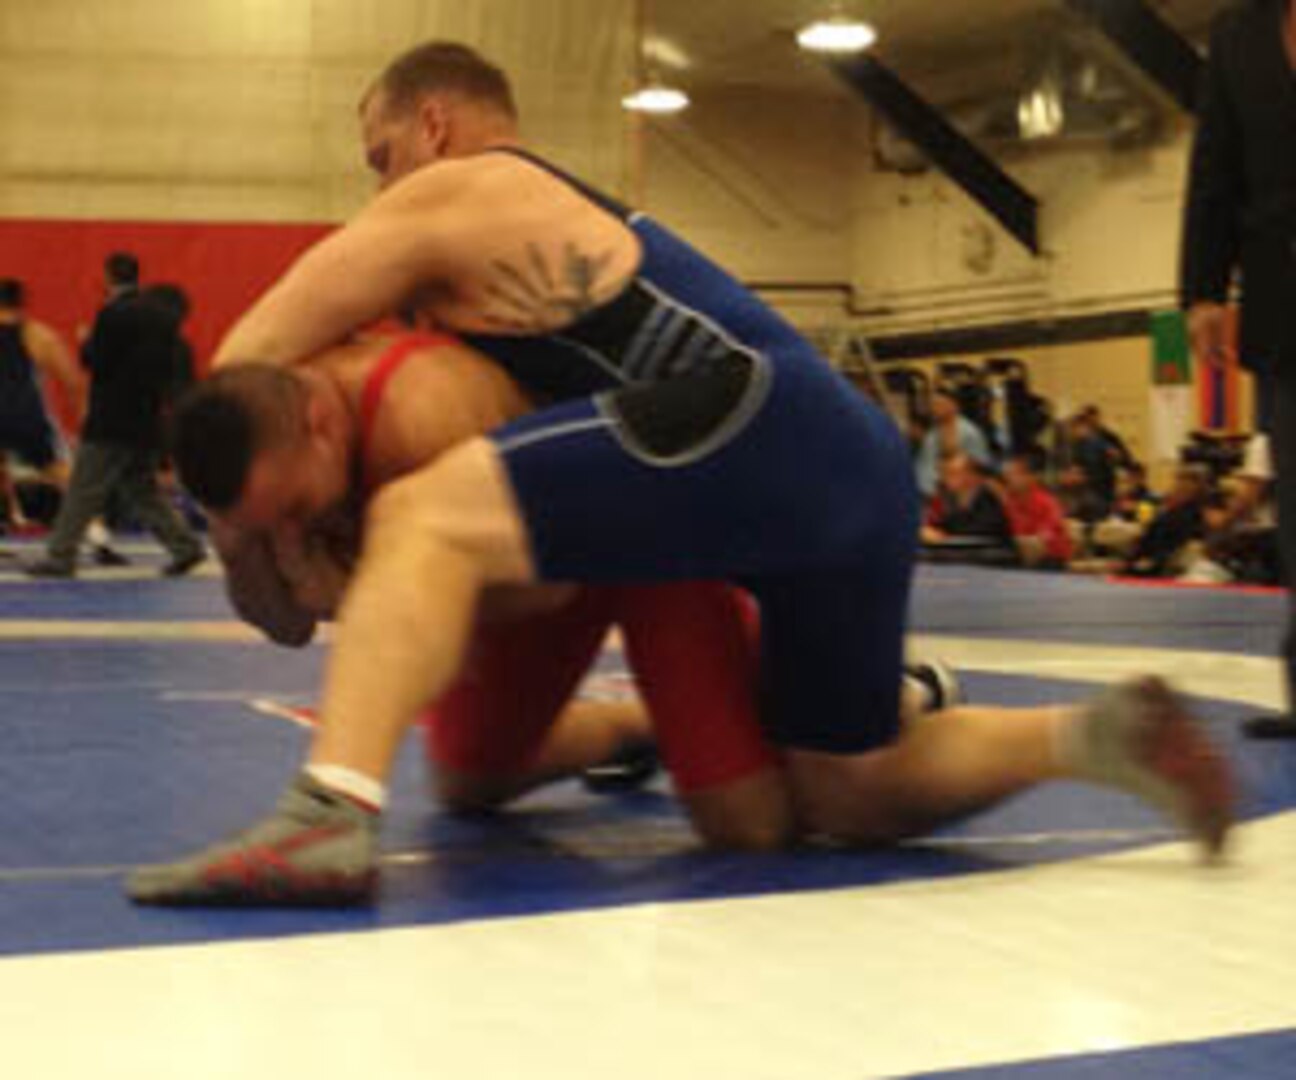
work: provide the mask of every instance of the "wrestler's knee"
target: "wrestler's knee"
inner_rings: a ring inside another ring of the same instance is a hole
[[[720,786],[699,791],[680,793],[696,835],[707,846],[719,850],[757,852],[773,851],[787,847],[796,835],[796,824],[791,795],[780,773],[771,769]]]
[[[785,754],[790,795],[799,829],[806,835],[823,837],[851,844],[876,845],[892,844],[914,833],[915,827],[902,806],[889,793],[893,787],[887,776],[887,752],[883,750],[865,754],[837,755],[805,751],[790,751]]]

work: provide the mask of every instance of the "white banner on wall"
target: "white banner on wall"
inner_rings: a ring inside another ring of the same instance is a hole
[[[1178,460],[1179,450],[1195,427],[1195,388],[1191,385],[1154,387],[1150,396],[1151,461],[1156,462],[1172,462]]]

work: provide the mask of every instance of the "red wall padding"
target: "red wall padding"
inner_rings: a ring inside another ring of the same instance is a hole
[[[265,224],[104,222],[36,220],[0,220],[0,277],[18,277],[27,283],[30,313],[56,327],[73,346],[76,326],[89,324],[102,301],[102,264],[106,255],[120,249],[139,256],[144,283],[173,282],[186,289],[194,309],[187,327],[202,371],[223,334],[239,316],[301,253],[333,227],[320,224],[269,225]]]
[[[333,228],[322,224],[272,225],[268,224],[105,222],[0,219],[0,277],[16,277],[26,282],[29,313],[58,329],[70,347],[77,348],[76,328],[89,325],[103,300],[102,263],[112,251],[130,251],[140,258],[143,283],[173,282],[186,289],[193,309],[185,331],[194,346],[199,372],[205,371],[221,338],[243,312],[302,252]],[[58,387],[51,387],[52,408],[66,432],[71,430],[72,412]]]

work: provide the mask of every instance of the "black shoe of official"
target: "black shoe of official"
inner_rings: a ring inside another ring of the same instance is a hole
[[[1259,716],[1245,721],[1243,725],[1243,732],[1250,739],[1267,741],[1296,740],[1296,718],[1290,715],[1276,714]]]
[[[161,576],[172,578],[185,576],[204,561],[207,557],[205,551],[199,550],[192,553],[172,559],[161,571]]]
[[[131,565],[131,560],[108,545],[97,545],[93,548],[92,555],[93,562],[98,566],[109,568],[125,567]]]
[[[582,784],[592,793],[613,795],[633,792],[641,789],[654,778],[660,769],[660,760],[655,743],[646,741],[634,743],[624,747],[603,763],[586,769],[581,775]]]
[[[24,566],[23,570],[29,577],[45,579],[68,579],[76,577],[76,570],[75,566],[48,558],[44,558],[34,563],[30,563]]]

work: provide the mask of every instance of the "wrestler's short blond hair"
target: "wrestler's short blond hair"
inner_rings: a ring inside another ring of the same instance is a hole
[[[399,111],[411,108],[423,97],[440,92],[451,92],[475,102],[489,105],[515,121],[518,113],[510,81],[505,73],[472,48],[464,44],[444,41],[430,41],[411,49],[392,61],[362,99],[361,108],[379,91],[384,95],[387,107]]]

